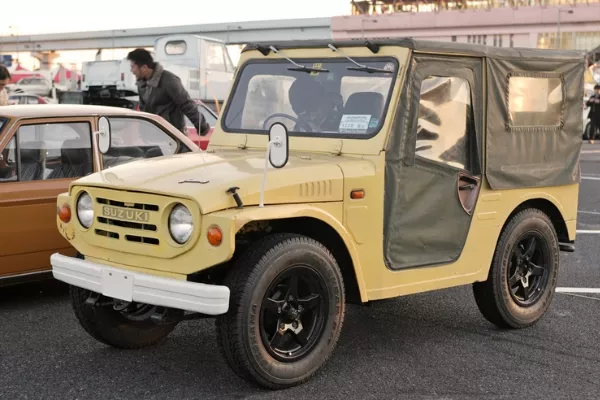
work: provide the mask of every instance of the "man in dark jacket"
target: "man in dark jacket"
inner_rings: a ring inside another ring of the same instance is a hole
[[[600,84],[596,84],[594,88],[595,93],[591,96],[586,103],[586,108],[589,107],[590,109],[588,116],[590,120],[590,127],[588,140],[592,143],[594,139],[600,136]]]
[[[185,123],[184,114],[193,123],[199,135],[204,136],[208,133],[210,127],[198,109],[196,103],[192,101],[187,91],[183,86],[179,77],[163,68],[160,64],[154,61],[151,54],[146,49],[135,49],[128,54],[127,58],[131,63],[131,71],[137,78],[140,111],[156,114],[162,117],[182,132],[185,132]]]

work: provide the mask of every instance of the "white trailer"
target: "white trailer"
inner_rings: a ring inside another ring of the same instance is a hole
[[[165,68],[178,75],[185,83],[191,97],[195,99],[199,99],[208,104],[215,105],[218,111],[219,105],[225,100],[233,78],[235,67],[232,62],[225,43],[219,40],[203,36],[188,34],[167,35],[156,40],[154,48],[156,61],[160,62]]]

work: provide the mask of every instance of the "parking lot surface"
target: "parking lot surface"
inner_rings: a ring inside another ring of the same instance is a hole
[[[0,289],[0,399],[390,399],[598,399],[600,391],[600,344],[598,338],[600,294],[573,292],[578,288],[600,288],[600,145],[585,144],[581,158],[582,180],[579,201],[578,235],[575,253],[563,253],[558,286],[565,292],[556,293],[550,310],[536,326],[521,331],[500,331],[483,319],[477,308],[469,286],[387,300],[364,307],[349,306],[338,348],[325,369],[307,384],[281,392],[260,391],[238,379],[221,358],[216,342],[213,320],[182,322],[163,344],[150,349],[126,351],[112,349],[92,339],[78,324],[72,311],[65,286],[57,280]]]

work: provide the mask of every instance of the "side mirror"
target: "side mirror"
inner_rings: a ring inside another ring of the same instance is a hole
[[[102,154],[106,154],[110,148],[111,142],[111,132],[110,123],[108,119],[104,116],[99,118],[98,124],[100,129],[95,133],[98,141],[98,146],[99,150]]]
[[[266,148],[265,161],[262,184],[260,194],[260,202],[259,207],[264,207],[264,195],[266,180],[268,165],[270,164],[275,168],[282,168],[287,164],[289,155],[289,145],[288,132],[286,126],[276,121],[269,129],[269,139]]]
[[[282,168],[287,164],[289,155],[289,145],[288,132],[286,126],[281,123],[277,122],[270,126],[269,134],[268,153],[269,163],[275,168]]]

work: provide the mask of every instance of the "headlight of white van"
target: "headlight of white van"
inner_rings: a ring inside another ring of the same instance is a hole
[[[94,217],[93,201],[87,192],[82,192],[79,196],[76,207],[77,211],[77,216],[79,221],[85,229],[89,228],[92,224]]]
[[[194,227],[193,224],[193,218],[188,208],[181,204],[177,204],[172,210],[169,217],[169,230],[172,237],[177,243],[182,244],[186,243],[192,235]]]

